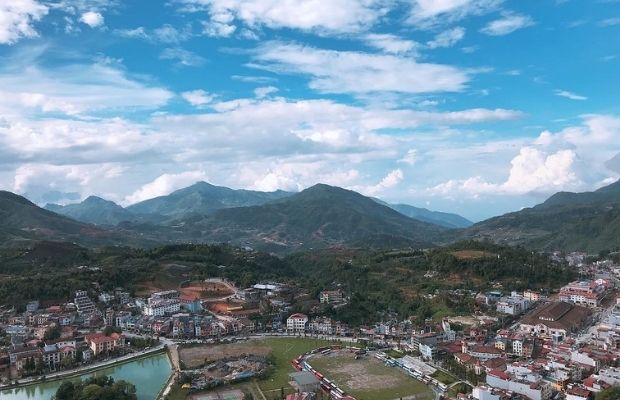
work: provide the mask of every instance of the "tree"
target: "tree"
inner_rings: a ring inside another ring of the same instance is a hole
[[[63,382],[52,399],[55,400],[137,400],[136,389],[134,385],[124,380],[116,381],[110,377],[105,376],[101,377],[94,377],[78,383]]]
[[[76,389],[74,385],[71,381],[64,381],[57,390],[55,397],[54,396],[55,400],[73,400],[75,396],[75,391]]]
[[[604,390],[598,393],[596,397],[596,400],[615,400],[620,399],[620,386],[616,386]]]

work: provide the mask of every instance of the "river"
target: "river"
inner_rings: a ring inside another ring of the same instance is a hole
[[[109,367],[77,377],[69,378],[73,380],[82,379],[92,376],[97,376],[106,375],[111,376],[116,380],[126,380],[136,386],[138,400],[154,400],[157,395],[167,381],[171,373],[171,366],[168,357],[165,353],[161,353],[140,359]],[[47,382],[35,384],[15,389],[10,389],[0,392],[0,399],[5,400],[49,400],[54,395],[62,380]]]

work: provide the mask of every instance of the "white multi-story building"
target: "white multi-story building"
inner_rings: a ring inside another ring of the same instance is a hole
[[[179,312],[181,308],[181,303],[179,299],[149,299],[148,303],[144,305],[143,313],[148,316],[162,316],[167,314],[171,314]]]
[[[511,371],[509,366],[506,372],[497,370],[488,371],[486,378],[486,383],[490,386],[523,395],[532,400],[549,400],[553,394],[551,385],[544,381],[538,376],[521,374],[517,371]]]
[[[598,279],[593,281],[578,281],[572,282],[561,288],[559,299],[562,301],[590,307],[598,307],[608,288],[608,282],[603,279]]]
[[[287,320],[287,330],[294,332],[305,332],[307,321],[308,323],[308,317],[304,314],[296,313],[289,316]]]
[[[517,315],[523,313],[528,309],[530,304],[530,300],[526,299],[525,297],[520,295],[515,292],[512,292],[511,296],[502,297],[497,301],[496,306],[496,312],[503,313],[513,315]]]

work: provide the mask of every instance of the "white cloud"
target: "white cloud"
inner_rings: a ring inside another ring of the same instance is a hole
[[[27,163],[19,166],[14,172],[13,183],[9,189],[20,194],[26,194],[35,201],[45,198],[49,192],[57,192],[61,195],[67,192],[72,193],[79,192],[79,197],[84,198],[95,193],[100,193],[105,190],[106,185],[101,183],[116,179],[123,174],[123,167],[114,163],[106,163],[98,165],[58,165],[42,163]]]
[[[182,10],[189,11],[196,11],[207,10],[210,16],[210,22],[230,26],[233,21],[238,21],[253,29],[265,27],[273,29],[288,28],[321,33],[343,33],[360,32],[371,26],[388,11],[386,0],[331,0],[327,2],[323,0],[306,0],[302,2],[295,0],[179,0],[183,5]]]
[[[192,91],[188,91],[181,94],[186,101],[192,105],[197,107],[206,105],[211,103],[215,100],[215,95],[208,93],[203,90],[196,90]]]
[[[107,109],[128,110],[157,108],[165,104],[173,96],[168,90],[143,83],[128,77],[124,71],[109,65],[99,64],[75,64],[59,68],[43,69],[35,65],[16,70],[0,68],[0,109],[6,113],[28,111],[59,112],[71,115],[77,115],[87,112]]]
[[[481,29],[480,32],[494,36],[501,36],[509,34],[517,30],[534,25],[534,22],[532,18],[528,16],[511,13],[504,13],[502,18],[489,22],[486,26]]]
[[[235,32],[237,28],[232,22],[234,21],[234,17],[232,13],[227,11],[220,11],[211,13],[209,21],[202,21],[203,27],[203,33],[207,35],[213,37],[229,37]]]
[[[80,18],[80,21],[89,26],[92,28],[101,27],[104,23],[104,18],[101,13],[93,11],[90,11],[83,13]]]
[[[536,139],[522,144],[518,153],[512,157],[507,179],[500,183],[495,183],[487,177],[495,171],[502,171],[501,159],[497,160],[494,168],[489,168],[488,161],[481,165],[480,174],[468,178],[452,179],[429,189],[429,193],[449,197],[460,193],[476,197],[484,194],[509,196],[536,193],[550,194],[562,190],[592,190],[602,182],[620,178],[620,171],[616,171],[607,161],[612,159],[620,153],[620,141],[616,140],[620,135],[620,117],[608,115],[584,115],[582,125],[568,127],[556,133],[544,130]],[[474,159],[479,150],[471,149],[465,151],[470,159]]]
[[[456,27],[451,29],[441,32],[435,36],[435,38],[427,43],[428,48],[436,48],[451,47],[464,38],[465,34],[465,29],[461,27]]]
[[[133,193],[125,198],[123,202],[124,205],[132,204],[156,197],[166,195],[173,191],[193,184],[199,181],[208,180],[207,174],[203,171],[187,171],[176,174],[170,174],[166,173],[161,175],[151,182],[145,184]]]
[[[0,2],[0,44],[12,44],[16,42],[21,38],[30,38],[38,36],[38,32],[34,29],[33,24],[38,21],[47,14],[49,8],[35,0],[7,0]]]
[[[587,97],[579,95],[573,92],[562,90],[556,90],[555,93],[558,96],[567,98],[573,100],[583,101],[588,99]]]
[[[389,54],[400,54],[415,53],[420,44],[412,40],[404,39],[392,34],[368,34],[363,36],[363,40],[370,46]]]
[[[449,196],[459,192],[472,196],[478,196],[482,194],[490,194],[521,195],[533,192],[543,192],[548,194],[574,186],[580,183],[574,170],[574,165],[577,155],[573,150],[562,150],[555,153],[549,153],[533,147],[525,147],[520,150],[519,154],[512,159],[509,177],[505,182],[498,184],[487,182],[484,178],[477,176],[461,180],[449,180],[430,189],[431,193]]]
[[[134,39],[149,39],[150,37],[145,28],[143,27],[136,27],[138,28],[128,29],[118,29],[114,30],[114,33],[122,37],[124,37]]]
[[[169,24],[165,24],[160,27],[148,30],[141,26],[130,29],[116,29],[112,32],[119,36],[134,39],[141,39],[153,42],[172,44],[176,44],[188,40],[192,35],[191,26],[187,25],[184,29],[180,30]]]
[[[276,87],[272,86],[267,86],[263,87],[255,88],[254,93],[256,97],[256,98],[261,99],[266,97],[273,93],[275,93],[279,91],[280,90]]]
[[[409,149],[405,155],[399,160],[398,161],[409,165],[412,166],[415,164],[418,159],[418,151],[415,149]]]
[[[374,185],[368,186],[355,186],[351,189],[358,191],[363,194],[367,196],[376,196],[382,193],[387,189],[393,188],[399,184],[404,178],[404,172],[400,169],[395,169],[390,171],[384,176],[380,182]]]
[[[207,60],[203,57],[197,54],[191,52],[187,50],[178,47],[176,48],[168,48],[164,49],[160,55],[160,59],[177,61],[177,64],[183,66],[194,67],[203,65]]]
[[[287,44],[279,42],[268,42],[255,51],[253,66],[275,72],[307,75],[311,78],[310,87],[320,92],[331,93],[368,93],[386,91],[405,93],[451,92],[463,90],[469,79],[468,73],[448,65],[416,62],[413,58],[348,51],[325,50],[296,44]]]
[[[421,29],[425,29],[435,25],[451,23],[462,19],[470,15],[481,15],[494,10],[502,3],[502,0],[414,0],[408,22]]]

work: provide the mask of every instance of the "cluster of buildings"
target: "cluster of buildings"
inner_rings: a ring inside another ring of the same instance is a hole
[[[460,352],[455,344],[443,348],[460,364],[484,378],[484,383],[474,388],[472,393],[461,397],[466,399],[487,400],[549,400],[554,399],[577,400],[592,400],[598,392],[607,388],[620,385],[620,331],[620,296],[611,300],[611,295],[618,287],[620,268],[609,261],[586,264],[584,255],[576,253],[568,256],[568,262],[584,276],[590,276],[590,279],[572,282],[561,288],[556,300],[549,301],[528,290],[521,296],[510,296],[514,305],[525,299],[531,303],[543,302],[523,315],[512,327],[497,332],[493,336],[491,331],[479,335],[469,334],[462,339]],[[504,300],[500,297],[496,301],[497,312],[516,315],[509,304],[499,304]]]

